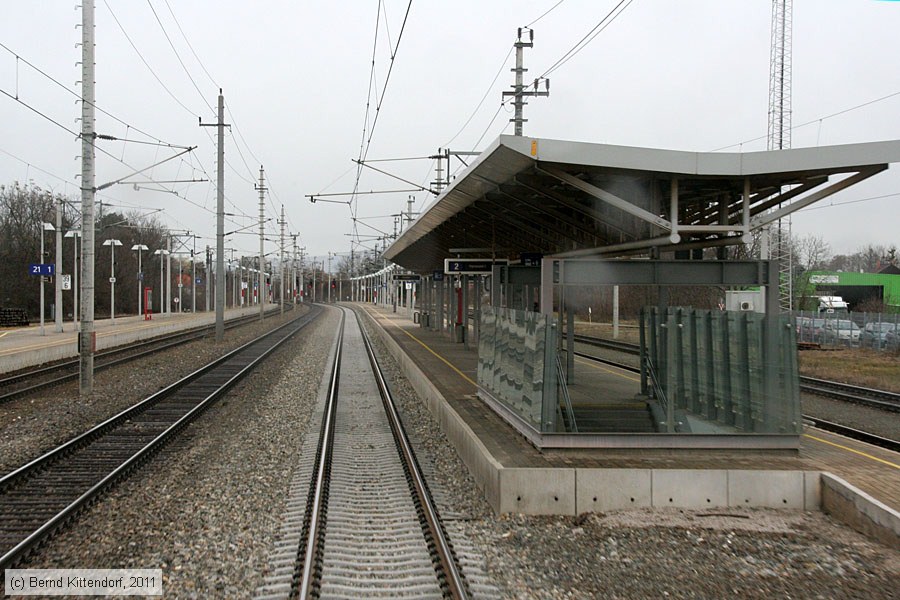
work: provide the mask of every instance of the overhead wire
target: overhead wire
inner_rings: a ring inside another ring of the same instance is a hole
[[[566,0],[558,0],[553,6],[538,17],[524,27],[529,28],[536,23],[542,19],[550,13]]]
[[[140,59],[156,80],[175,102],[190,114],[195,117],[200,117],[197,113],[191,109],[179,99],[174,94],[165,84],[149,64],[126,31],[113,10],[110,6],[108,1],[104,0],[104,3],[119,28]]]
[[[611,10],[577,43],[552,65],[541,74],[536,80],[543,80],[550,74],[562,66],[587,46],[630,6],[633,0],[620,0],[616,6]]]
[[[75,138],[79,138],[80,134],[66,126],[22,100],[15,95],[11,94],[0,87],[0,92],[16,102],[27,108],[38,115],[74,136]]]
[[[825,120],[851,112],[900,95],[900,90],[886,95],[836,112],[823,117],[816,118],[791,127],[791,131],[816,123],[820,123]],[[758,137],[711,150],[711,152],[715,152],[765,139],[769,136],[763,135]]]
[[[216,89],[220,88],[208,71],[191,44],[189,39],[184,32],[177,17],[171,7],[168,0],[164,0],[171,16],[183,38],[197,62]]]
[[[19,60],[56,85],[82,102],[84,101],[84,97],[61,82],[40,68],[23,57],[0,41],[0,46]],[[183,146],[172,144],[144,131],[141,129],[109,112],[95,103],[91,103],[94,108],[121,124],[140,133],[145,136],[156,141],[161,145],[178,148],[183,148]],[[136,142],[136,140],[128,140],[132,142]]]
[[[443,148],[449,147],[466,128],[478,112],[485,100],[493,89],[494,86],[507,63],[515,47],[514,45],[511,45],[497,72],[477,105],[463,125],[451,139],[442,145]]]
[[[188,77],[198,94],[209,109],[214,115],[215,111],[200,89],[192,75],[182,60],[169,35],[157,13],[150,0],[146,0],[156,20],[175,56],[185,73]]]

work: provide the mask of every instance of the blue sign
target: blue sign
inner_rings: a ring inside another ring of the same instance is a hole
[[[433,280],[436,281],[442,281],[444,278],[444,273],[441,271],[434,271],[433,274]]]
[[[31,264],[29,267],[29,275],[51,276],[55,274],[55,264]]]
[[[195,281],[196,284],[202,284],[202,282],[201,278],[197,277]]]

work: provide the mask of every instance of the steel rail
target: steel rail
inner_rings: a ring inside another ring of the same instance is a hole
[[[321,311],[315,310],[257,338],[211,363],[163,390],[37,459],[4,476],[0,481],[0,492],[5,492],[14,484],[22,482],[34,472],[48,467],[51,463],[58,464],[60,459],[98,439],[121,423],[141,412],[165,398],[173,396],[183,388],[226,364],[229,360],[239,356],[245,351],[271,338],[276,338],[256,356],[237,371],[228,375],[226,381],[216,384],[215,388],[184,414],[77,497],[17,544],[0,557],[0,570],[10,567],[72,518],[85,506],[156,453],[176,434],[251,371],[272,352],[315,318]],[[291,327],[295,329],[284,334],[282,330]]]
[[[462,600],[470,597],[461,571],[442,525],[431,495],[397,411],[395,403],[375,354],[373,346],[358,313],[355,314],[360,328],[368,357],[377,383],[384,407],[400,453],[404,468],[407,472],[417,502],[422,509],[421,517],[425,528],[433,544],[440,572],[444,577],[449,597]]]
[[[322,426],[314,475],[314,482],[311,490],[309,506],[305,520],[309,524],[304,527],[305,539],[301,545],[304,549],[304,559],[299,572],[295,572],[295,579],[299,579],[299,598],[305,599],[310,597],[314,579],[314,569],[321,555],[323,527],[323,515],[326,509],[325,505],[330,468],[339,381],[345,320],[345,313],[341,311],[342,315],[338,333],[336,351],[331,374],[325,409],[325,417]]]
[[[900,452],[900,441],[878,436],[874,434],[808,415],[803,415],[803,419],[812,426],[822,430],[837,434],[896,452]]]
[[[889,391],[880,390],[809,377],[800,376],[800,389],[806,392],[885,410],[896,412],[900,412],[900,395]]]
[[[100,371],[115,366],[205,337],[206,333],[214,329],[215,325],[210,324],[139,341],[96,354],[97,360],[129,353],[125,356],[95,364],[94,371]],[[0,389],[17,383],[79,366],[79,360],[67,360],[67,361],[26,371],[0,380]],[[0,404],[22,397],[53,386],[75,380],[79,377],[78,371],[70,373],[26,387],[0,394]],[[229,330],[245,324],[258,322],[258,315],[235,318],[225,323]],[[133,351],[148,346],[153,346],[147,350],[131,353]]]

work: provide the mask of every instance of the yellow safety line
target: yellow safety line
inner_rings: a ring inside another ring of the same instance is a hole
[[[1,332],[0,333],[0,337],[3,337],[9,333],[11,332],[9,331],[3,331]]]
[[[871,455],[861,451],[851,448],[808,434],[803,434],[804,436],[820,442],[826,444],[857,454],[875,461],[879,462],[897,469],[900,469],[900,465],[888,461]]]
[[[626,375],[620,372],[611,370],[596,363],[580,357],[575,357],[579,362],[586,365],[608,373],[616,375],[631,381],[639,382],[641,380],[639,378],[635,378],[631,376]]]
[[[432,349],[426,344],[403,328],[386,318],[384,319],[417,342],[432,354],[443,362],[464,379],[468,382],[477,387],[477,383],[475,382],[462,372],[445,358]],[[367,312],[372,313],[369,309],[366,309]]]
[[[41,344],[33,344],[24,346],[20,346],[7,350],[0,351],[0,356],[5,355],[9,355],[25,351],[36,349],[49,348],[74,343],[76,340],[62,340],[56,342]]]

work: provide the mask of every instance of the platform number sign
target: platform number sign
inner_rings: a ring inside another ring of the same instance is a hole
[[[30,264],[29,269],[29,274],[37,276],[50,276],[54,275],[55,269],[55,264]]]

